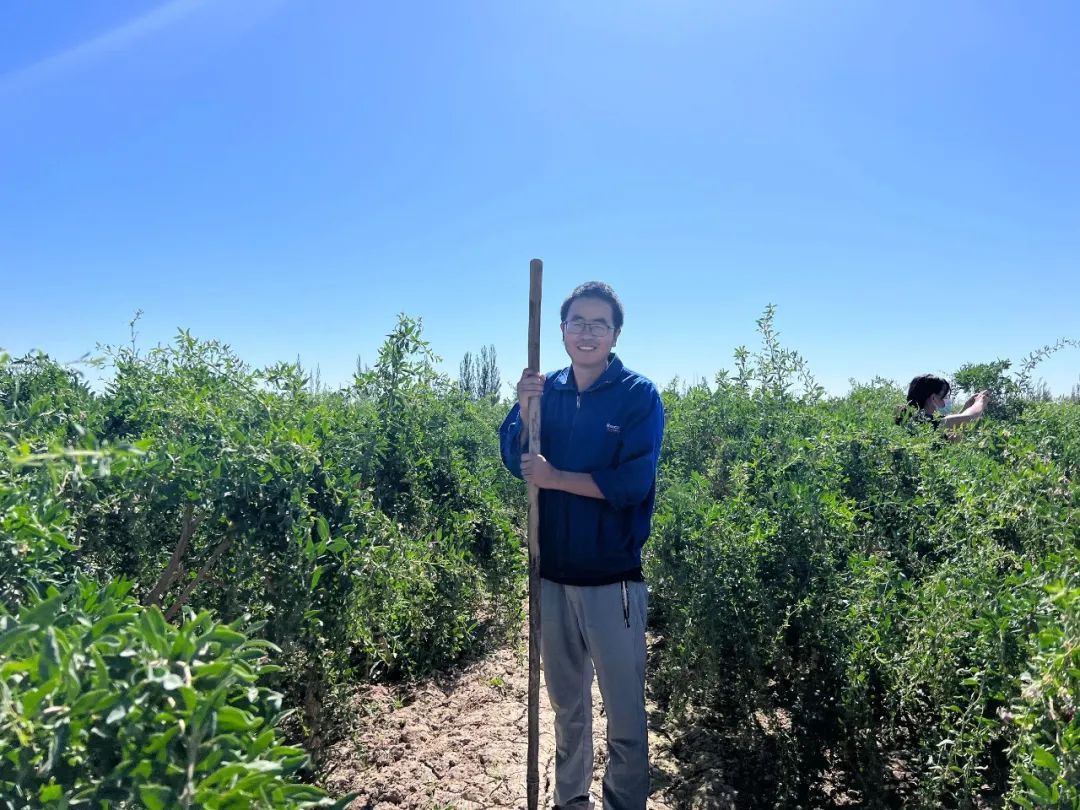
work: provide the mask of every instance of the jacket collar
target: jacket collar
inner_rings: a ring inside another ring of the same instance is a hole
[[[613,351],[609,356],[609,363],[607,368],[587,390],[592,391],[615,382],[621,377],[624,367],[622,362]],[[553,387],[557,389],[566,389],[577,390],[576,382],[573,375],[572,366],[560,370],[555,376]]]

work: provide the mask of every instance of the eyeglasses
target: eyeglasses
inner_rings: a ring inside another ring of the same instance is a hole
[[[567,333],[576,334],[588,334],[595,337],[602,337],[614,328],[605,323],[601,322],[570,321],[562,323]]]

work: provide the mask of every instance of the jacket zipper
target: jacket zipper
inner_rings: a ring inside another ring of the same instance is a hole
[[[568,438],[567,447],[568,450],[573,447],[573,438],[576,428],[576,424],[581,405],[581,392],[576,392],[576,402],[575,413],[572,421],[571,430]]]
[[[630,615],[627,580],[623,580],[621,583],[621,589],[623,612],[624,620],[626,628],[630,628]]]

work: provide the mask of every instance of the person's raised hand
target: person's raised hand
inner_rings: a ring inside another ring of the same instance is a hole
[[[992,398],[989,390],[983,390],[974,394],[967,399],[960,411],[962,413],[966,411],[977,403],[980,411],[990,404]]]

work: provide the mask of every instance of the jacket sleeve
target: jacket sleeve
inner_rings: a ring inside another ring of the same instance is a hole
[[[654,486],[664,428],[664,412],[661,398],[654,387],[650,387],[649,392],[641,410],[630,423],[623,427],[623,444],[618,465],[593,471],[592,477],[608,502],[616,508],[625,508],[637,505],[646,499]]]
[[[521,436],[523,425],[520,415],[520,404],[515,404],[503,422],[499,430],[501,455],[504,464],[513,475],[523,479],[521,468],[521,457],[522,453]]]

